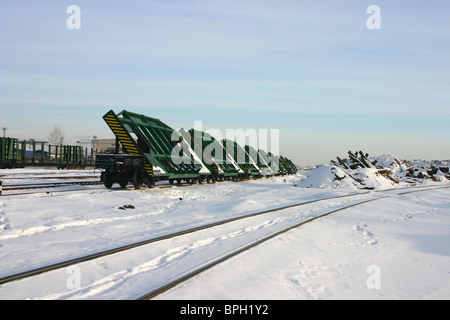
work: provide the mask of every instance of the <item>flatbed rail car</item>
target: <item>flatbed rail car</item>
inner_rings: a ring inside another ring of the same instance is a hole
[[[227,153],[223,145],[213,137],[207,133],[197,130],[191,128],[188,132],[181,128],[180,132],[183,136],[190,140],[191,143],[191,147],[197,155],[203,162],[205,166],[209,169],[212,174],[213,181],[230,180],[239,180],[245,178],[244,172],[237,164],[229,153]]]
[[[4,169],[19,168],[23,168],[26,166],[56,166],[60,169],[67,168],[81,169],[87,166],[93,164],[93,148],[88,154],[88,148],[84,148],[80,146],[60,145],[52,145],[45,142],[38,142],[32,139],[28,141],[15,138],[5,137],[0,138],[0,168]]]
[[[189,182],[202,182],[203,180],[211,178],[211,173],[196,156],[194,152],[190,149],[189,145],[177,131],[157,119],[134,113],[124,110],[116,115],[112,109],[102,117],[115,135],[117,142],[121,144],[124,152],[132,156],[141,157],[143,169],[137,179],[130,180],[130,176],[125,175],[123,178],[128,177],[129,181],[138,187],[144,184],[152,187],[157,181],[167,180],[171,183],[184,181]],[[106,180],[113,179],[109,175],[118,175],[114,170],[109,173],[104,174]],[[109,155],[109,159],[113,162],[117,161],[119,156]],[[109,186],[108,182],[105,186]]]

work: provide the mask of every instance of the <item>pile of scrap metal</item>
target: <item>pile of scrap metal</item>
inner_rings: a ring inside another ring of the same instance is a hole
[[[361,151],[354,152],[348,151],[349,158],[341,159],[338,155],[337,160],[338,162],[331,160],[332,164],[341,168],[351,170],[355,170],[361,168],[365,168],[376,169],[378,173],[396,183],[399,183],[398,179],[393,176],[391,169],[387,168],[376,166],[376,161],[372,162],[369,158],[369,154]]]
[[[376,168],[374,164],[369,160],[369,156],[367,153],[365,154],[361,151],[353,153],[350,151],[348,151],[349,158],[341,159],[339,156],[337,157],[338,163],[332,160],[332,163],[337,166],[341,166],[346,169],[368,168]]]
[[[421,179],[431,179],[434,181],[441,181],[444,179],[450,180],[449,163],[444,161],[440,162],[441,161],[432,161],[424,163],[419,162],[410,167],[409,173],[408,173],[410,177],[413,177]]]
[[[378,173],[396,183],[402,182],[413,183],[421,182],[425,179],[431,179],[434,181],[441,181],[446,179],[450,180],[450,176],[448,163],[444,162],[422,161],[410,161],[394,159],[391,158],[391,161],[380,161],[376,158],[369,158],[369,154],[361,151],[354,152],[348,151],[348,158],[343,159],[337,156],[337,161],[331,160],[332,164],[345,170],[356,170],[364,168],[376,169]]]

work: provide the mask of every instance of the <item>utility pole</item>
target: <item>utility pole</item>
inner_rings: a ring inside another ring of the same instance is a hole
[[[3,132],[3,138],[5,138],[7,128],[5,127],[2,128]]]

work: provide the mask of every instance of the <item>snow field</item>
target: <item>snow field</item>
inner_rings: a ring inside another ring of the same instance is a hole
[[[139,248],[23,280],[5,284],[0,287],[0,299],[133,299],[225,253],[233,251],[254,240],[342,206],[390,193],[409,185],[405,182],[395,185],[389,180],[368,170],[357,172],[366,185],[378,191],[392,189],[381,193],[359,189],[353,179],[337,167],[323,166],[311,171],[300,171],[297,175],[240,182],[230,182],[147,190],[94,190],[2,197],[0,203],[0,277],[89,254],[242,215],[303,202],[352,193],[357,196],[317,202],[239,221]],[[379,200],[336,213],[286,233],[239,255],[161,296],[168,299],[358,299],[449,298],[448,266],[449,214],[449,189],[440,189]],[[368,289],[367,269],[372,266],[381,273],[381,289]],[[445,178],[439,182],[427,182],[423,185],[444,186],[450,185]],[[31,173],[13,171],[16,177],[21,174],[25,177]],[[132,205],[134,209],[119,210],[126,204]],[[78,174],[87,175],[85,169]]]
[[[450,242],[450,189],[442,189],[428,192],[388,198],[369,203],[334,214],[325,217],[288,232],[256,247],[243,255],[235,257],[205,272],[174,289],[163,294],[156,299],[431,299],[439,299],[446,300],[450,298],[450,250],[448,246]]]

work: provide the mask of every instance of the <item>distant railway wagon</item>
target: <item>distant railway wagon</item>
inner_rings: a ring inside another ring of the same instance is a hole
[[[265,161],[267,164],[267,166],[271,168],[271,170],[275,172],[275,175],[282,175],[287,174],[286,170],[283,170],[283,168],[279,163],[279,157],[276,156],[269,152],[267,152],[259,148],[258,152]]]
[[[249,154],[244,148],[234,141],[225,139],[220,141],[208,134],[194,129],[187,131],[183,129],[177,131],[158,119],[124,110],[117,114],[112,109],[102,117],[116,137],[116,152],[112,154],[99,154],[96,158],[96,168],[102,169],[101,180],[107,188],[111,188],[115,182],[124,187],[130,182],[137,188],[146,185],[152,187],[156,182],[165,180],[171,183],[184,181],[188,183],[194,183],[213,182],[223,180],[239,180],[251,177],[260,177],[264,175],[285,174],[294,172],[287,159],[283,161],[283,171],[269,166],[262,156],[260,162]],[[120,144],[123,152],[119,154]]]
[[[230,179],[235,180],[239,178],[244,178],[244,173],[234,160],[226,150],[222,143],[207,133],[193,129],[186,131],[184,129],[180,129],[180,133],[190,141],[190,145],[198,157],[200,158],[211,173],[214,181],[228,180]]]
[[[260,169],[261,174],[264,176],[269,176],[276,175],[277,173],[278,167],[272,166],[269,163],[271,162],[269,157],[268,157],[266,153],[259,152],[262,150],[258,150],[258,151],[254,148],[248,145],[247,144],[244,148],[248,155],[257,165]]]
[[[235,161],[242,170],[243,170],[246,177],[257,177],[261,176],[261,170],[254,160],[250,156],[245,149],[241,146],[235,141],[228,139],[222,139],[222,143],[225,147],[226,151],[231,155],[232,155]]]
[[[61,168],[71,166],[83,167],[93,163],[92,148],[89,155],[87,148],[82,148],[81,146],[59,145],[51,145],[44,142],[37,142],[33,140],[29,141],[16,139],[16,138],[4,137],[0,139],[0,168],[22,168],[26,166],[56,166]]]
[[[297,169],[290,159],[286,158],[287,157],[280,156],[280,161],[282,165],[284,165],[285,168],[288,173],[289,174],[293,174],[297,172]]]

